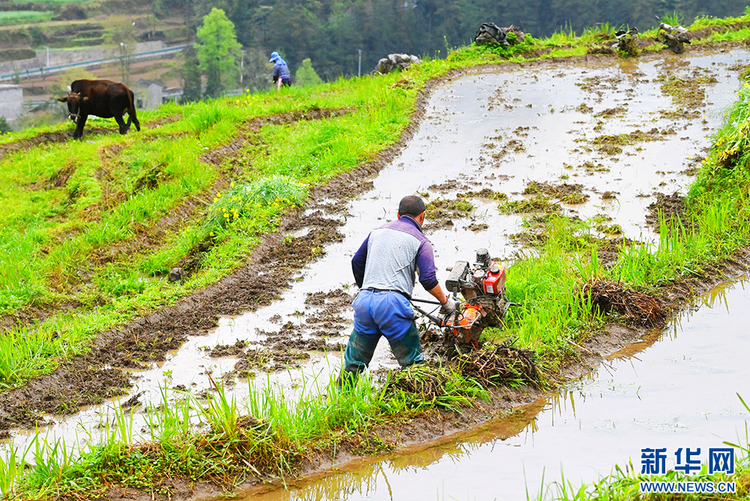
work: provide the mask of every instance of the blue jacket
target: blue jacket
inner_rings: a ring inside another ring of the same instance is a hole
[[[286,80],[290,80],[290,73],[287,64],[282,60],[281,62],[277,62],[274,66],[273,71],[274,81],[277,79]]]
[[[275,83],[278,79],[290,81],[290,74],[287,63],[275,52],[273,52],[269,61],[275,63],[273,69],[273,80]]]

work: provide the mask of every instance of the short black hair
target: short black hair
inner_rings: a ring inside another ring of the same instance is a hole
[[[418,216],[426,210],[426,206],[423,200],[418,196],[414,195],[410,195],[403,198],[400,202],[399,206],[398,211],[401,216],[406,215],[414,217]]]

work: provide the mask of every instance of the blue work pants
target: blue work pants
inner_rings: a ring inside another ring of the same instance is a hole
[[[354,314],[354,326],[344,354],[344,371],[351,373],[359,373],[369,365],[380,337],[384,336],[388,339],[392,352],[403,368],[424,361],[418,330],[414,322],[414,313],[408,299],[400,293],[389,291],[376,291],[362,290],[353,303]]]

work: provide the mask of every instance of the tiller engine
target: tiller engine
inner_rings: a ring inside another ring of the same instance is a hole
[[[467,344],[478,347],[481,333],[487,327],[498,327],[509,307],[519,303],[511,303],[506,296],[506,268],[491,259],[488,249],[482,248],[476,252],[476,261],[472,267],[467,261],[457,261],[451,270],[446,282],[446,289],[456,297],[459,293],[464,300],[455,312],[441,319],[427,313],[415,306],[415,309],[424,315],[444,330],[445,341],[450,343]]]
[[[476,252],[476,262],[472,268],[467,261],[457,261],[453,267],[446,281],[446,289],[455,294],[461,294],[465,301],[462,308],[457,309],[456,313],[447,317],[444,322],[444,326],[450,328],[457,341],[461,343],[469,343],[477,347],[482,330],[488,326],[496,327],[500,325],[502,319],[510,305],[506,297],[506,268],[491,260],[489,250],[482,248]]]

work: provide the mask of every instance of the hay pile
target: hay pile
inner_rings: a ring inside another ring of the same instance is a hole
[[[624,288],[621,283],[599,279],[591,279],[582,287],[582,297],[591,299],[592,307],[598,309],[602,312],[607,313],[614,311],[620,315],[630,324],[641,326],[654,326],[661,325],[666,318],[667,312],[657,299],[649,295],[632,291]]]
[[[535,363],[535,356],[533,351],[514,348],[511,341],[507,341],[498,346],[487,345],[480,350],[474,350],[460,354],[457,360],[460,370],[463,375],[474,379],[485,387],[496,385],[512,383],[531,383],[535,385],[539,383],[539,377]]]
[[[487,391],[477,382],[470,379],[461,377],[454,367],[429,363],[413,365],[404,370],[393,373],[386,374],[386,386],[381,395],[391,399],[391,404],[408,409],[419,411],[434,408],[458,412],[463,408],[472,406],[477,398],[488,400]]]
[[[394,372],[384,371],[380,373],[380,381],[385,384],[382,396],[391,398],[408,409],[421,410],[435,408],[460,412],[461,408],[474,405],[476,398],[488,400],[487,389],[493,386],[530,384],[538,386],[540,382],[532,351],[515,349],[511,346],[512,342],[506,342],[499,346],[486,346],[480,350],[470,350],[445,365],[439,362],[429,361],[423,364],[412,365],[406,369]]]

